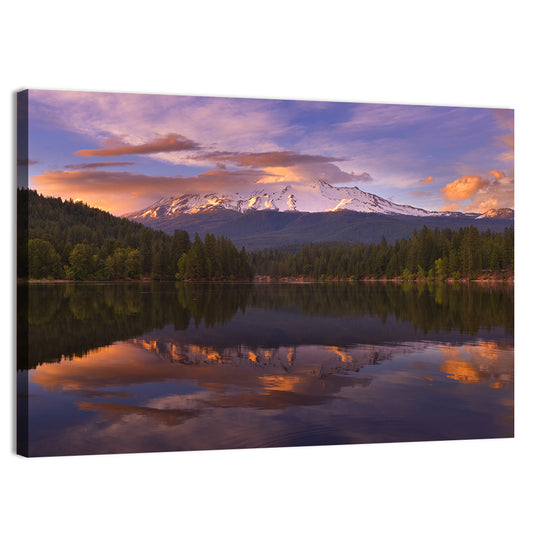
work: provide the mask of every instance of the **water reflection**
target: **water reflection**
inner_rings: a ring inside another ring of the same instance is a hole
[[[492,341],[487,341],[481,344],[475,345],[466,344],[462,346],[445,346],[441,348],[445,358],[440,367],[440,371],[445,373],[448,377],[464,384],[487,382],[490,387],[495,388],[511,387],[513,383],[513,372],[512,359],[503,355],[512,350],[512,345],[508,343],[499,344]]]
[[[29,378],[29,415],[30,455],[49,455],[207,449],[469,438],[513,436],[513,383],[512,290],[502,287],[492,290],[475,286],[446,287],[350,284],[280,285],[266,286],[238,285],[135,284],[83,285],[29,287],[29,346],[33,349],[26,367]]]
[[[396,284],[346,283],[253,285],[249,284],[112,284],[81,284],[20,286],[18,290],[18,319],[20,324],[29,323],[28,331],[21,331],[18,340],[20,348],[19,369],[32,368],[44,362],[59,361],[63,358],[82,356],[95,348],[135,337],[170,324],[176,330],[188,330],[190,326],[213,328],[232,322],[237,314],[247,314],[247,310],[262,310],[300,318],[297,325],[308,331],[309,319],[315,319],[316,326],[321,318],[323,325],[333,318],[361,319],[359,324],[366,334],[360,337],[352,326],[353,333],[344,332],[343,342],[366,342],[369,334],[365,318],[370,317],[397,326],[391,340],[397,341],[401,324],[408,324],[414,335],[464,333],[475,335],[487,330],[497,330],[507,336],[512,336],[514,329],[514,295],[512,285],[485,286],[456,284],[451,286],[413,283]],[[335,345],[340,333],[336,331],[325,340],[326,331],[321,329],[316,338],[316,343]],[[258,331],[252,331],[246,342],[253,345],[258,342]],[[385,340],[383,327],[375,325],[378,342]],[[265,338],[261,336],[259,344],[270,343],[271,331]],[[241,330],[237,334],[237,339],[250,332]]]

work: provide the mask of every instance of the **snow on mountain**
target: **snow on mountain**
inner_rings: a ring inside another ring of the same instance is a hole
[[[509,208],[501,208],[499,209],[491,209],[485,212],[481,215],[476,217],[478,219],[488,218],[503,219],[514,219],[514,210]]]
[[[182,214],[193,214],[212,211],[221,208],[242,213],[254,210],[293,211],[304,212],[320,212],[346,210],[369,213],[409,215],[414,216],[451,216],[457,213],[429,211],[406,205],[400,205],[370,193],[365,192],[356,187],[335,187],[323,180],[319,180],[310,185],[297,184],[285,185],[279,183],[257,184],[251,190],[222,194],[218,193],[198,194],[190,193],[175,197],[163,198],[144,209],[124,216],[133,220],[144,221],[174,216]]]

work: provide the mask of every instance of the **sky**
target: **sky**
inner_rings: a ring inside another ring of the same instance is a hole
[[[248,190],[255,184],[277,182],[307,186],[321,178],[336,186],[354,186],[397,203],[438,211],[484,212],[491,208],[514,207],[514,111],[505,109],[329,102],[140,94],[30,90],[29,94],[28,163],[29,187],[45,195],[77,200],[119,215],[139,210],[162,198],[190,192],[218,193]]]

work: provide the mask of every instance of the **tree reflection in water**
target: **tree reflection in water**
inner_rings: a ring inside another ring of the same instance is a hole
[[[513,321],[513,289],[507,286],[356,283],[268,284],[113,283],[109,284],[43,284],[19,287],[19,320],[28,327],[19,329],[19,348],[28,347],[28,357],[19,357],[19,378],[28,388],[21,387],[20,407],[28,422],[28,455],[67,455],[85,453],[111,453],[449,439],[508,437],[513,435],[514,376]]]
[[[390,319],[412,324],[413,331],[421,333],[457,332],[475,335],[482,329],[502,328],[507,336],[512,336],[514,328],[514,298],[512,286],[500,284],[487,288],[480,284],[455,284],[451,286],[413,283],[329,283],[302,284],[252,284],[208,283],[202,284],[174,283],[44,284],[18,286],[18,319],[20,326],[27,322],[29,329],[19,331],[19,369],[32,368],[40,364],[83,355],[95,348],[139,336],[149,331],[171,325],[177,330],[187,330],[190,326],[212,328],[229,323],[237,313],[246,314],[247,309],[259,309],[276,312],[283,310],[306,317],[348,317],[352,318],[379,317],[384,324]]]

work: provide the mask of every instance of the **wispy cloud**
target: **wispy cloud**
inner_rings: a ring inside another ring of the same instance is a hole
[[[141,144],[133,145],[125,143],[112,139],[105,142],[107,148],[79,150],[75,154],[82,157],[102,157],[128,155],[138,154],[143,155],[167,152],[175,152],[197,150],[201,147],[199,144],[179,134],[173,133]]]
[[[76,164],[68,164],[64,166],[64,168],[73,170],[92,169],[111,167],[125,166],[129,166],[136,165],[136,162],[122,161],[124,162],[118,161],[106,161],[102,162],[96,162]]]
[[[287,115],[278,108],[277,102],[272,100],[178,96],[57,91],[30,91],[30,120],[52,122],[57,127],[93,138],[102,142],[110,138],[120,139],[124,144],[133,145],[145,144],[155,137],[164,137],[177,132],[189,139],[200,139],[206,149],[229,151],[262,151],[279,150],[281,146],[274,140],[277,136],[286,134],[295,128],[289,122]],[[158,159],[179,163],[184,160],[182,153],[159,153]]]
[[[430,120],[440,113],[442,113],[441,108],[445,112],[450,108],[442,108],[422,106],[394,105],[384,104],[358,104],[353,107],[347,120],[339,123],[339,127],[346,130],[366,131],[380,129],[404,127],[409,125],[418,124]]]
[[[431,183],[435,181],[433,177],[432,176],[428,176],[428,177],[424,179],[420,179],[420,182],[423,183]]]
[[[506,131],[508,132],[503,135],[495,137],[499,143],[505,147],[505,151],[500,154],[500,160],[505,161],[510,161],[514,160],[514,111],[509,109],[494,109],[492,112],[497,122],[502,130]]]
[[[514,133],[510,133],[499,138],[504,145],[506,146],[507,150],[502,153],[500,157],[501,161],[510,161],[514,160]]]
[[[428,198],[433,196],[433,193],[429,192],[430,191],[413,190],[409,192],[410,195],[416,198]]]
[[[313,155],[290,151],[273,151],[269,152],[256,153],[236,152],[216,152],[201,154],[195,157],[195,159],[206,161],[213,161],[220,165],[231,165],[241,167],[261,168],[270,167],[289,167],[304,164],[321,163],[325,163],[344,160],[340,158],[334,158],[318,155]]]

